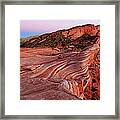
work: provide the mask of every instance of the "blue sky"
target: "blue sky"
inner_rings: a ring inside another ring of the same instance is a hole
[[[25,38],[31,36],[40,35],[44,33],[39,32],[20,32],[20,38]]]

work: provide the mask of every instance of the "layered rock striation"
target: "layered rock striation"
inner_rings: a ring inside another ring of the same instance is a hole
[[[59,30],[55,32],[44,34],[39,36],[34,36],[27,38],[22,38],[20,41],[20,98],[23,100],[79,100],[100,100],[100,26],[98,25],[96,26],[92,24],[87,24],[82,26],[77,26],[69,29],[63,30]]]

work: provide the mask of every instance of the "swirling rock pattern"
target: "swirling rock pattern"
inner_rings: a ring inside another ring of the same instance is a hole
[[[39,36],[35,36],[24,39],[21,39],[20,58],[20,99],[23,100],[100,100],[100,25],[96,26],[88,24],[89,25],[78,26],[65,30],[61,30],[51,33],[46,34]]]

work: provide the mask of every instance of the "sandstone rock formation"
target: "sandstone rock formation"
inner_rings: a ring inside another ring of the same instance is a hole
[[[39,36],[34,36],[27,38],[22,38],[20,41],[20,95],[20,99],[23,100],[60,100],[99,100],[100,98],[100,25],[96,26],[91,24],[87,24],[82,26],[78,26],[65,30],[59,30],[55,32],[44,34]]]

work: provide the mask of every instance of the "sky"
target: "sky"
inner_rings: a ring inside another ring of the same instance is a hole
[[[20,23],[20,37],[23,38],[36,35],[40,35],[46,33],[52,32],[63,29],[67,29],[72,27],[86,24],[90,24],[99,25],[100,23],[100,21],[98,20],[21,20]]]

